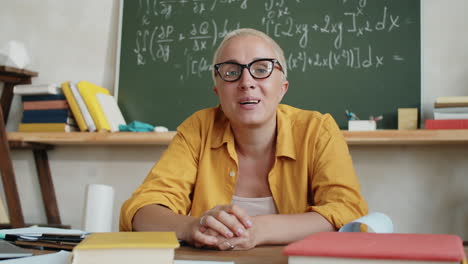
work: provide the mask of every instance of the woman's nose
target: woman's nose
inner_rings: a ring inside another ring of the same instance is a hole
[[[251,88],[255,88],[255,80],[251,75],[249,71],[249,69],[245,68],[242,70],[242,74],[241,77],[239,81],[239,88],[244,89]]]

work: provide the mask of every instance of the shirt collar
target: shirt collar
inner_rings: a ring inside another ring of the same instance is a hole
[[[292,130],[292,125],[291,120],[288,115],[284,110],[286,109],[279,105],[277,109],[277,135],[276,152],[276,156],[285,156],[290,158],[296,160],[296,152],[295,143]]]
[[[222,110],[221,105],[218,105],[216,112],[212,137],[211,142],[211,147],[213,148],[217,148],[221,147],[224,143],[233,142],[234,142],[234,136],[233,136],[229,121]]]
[[[285,156],[290,158],[296,160],[296,153],[291,121],[287,114],[280,105],[277,110],[277,125],[276,156]],[[214,131],[211,141],[211,148],[217,148],[221,147],[225,143],[234,143],[234,136],[231,129],[230,122],[224,114],[222,110],[220,104],[217,108],[214,126]]]

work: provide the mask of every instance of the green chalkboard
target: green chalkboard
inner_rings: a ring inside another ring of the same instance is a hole
[[[383,115],[383,120],[379,122],[378,128],[397,128],[397,107],[420,107],[421,88],[420,73],[420,0],[192,0],[123,0],[122,7],[118,73],[116,91],[118,102],[127,121],[137,120],[155,125],[163,125],[173,130],[194,111],[218,105],[217,99],[212,91],[211,64],[213,52],[227,32],[242,27],[256,28],[270,35],[283,47],[288,65],[290,88],[282,102],[298,107],[332,114],[342,129],[348,128],[344,113],[347,108],[363,119],[373,116]]]

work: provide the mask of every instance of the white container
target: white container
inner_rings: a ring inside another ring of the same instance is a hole
[[[376,130],[376,121],[374,120],[349,120],[348,123],[348,130],[351,131],[372,131]]]
[[[113,212],[114,196],[114,190],[112,186],[99,184],[88,184],[86,192],[86,197],[84,211],[83,230],[87,232],[111,232]]]

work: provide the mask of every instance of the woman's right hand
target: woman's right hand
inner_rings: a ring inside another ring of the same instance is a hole
[[[243,235],[246,229],[252,227],[252,221],[249,215],[240,206],[230,204],[228,205],[220,205],[213,208],[204,213],[191,227],[192,239],[192,244],[197,247],[206,246],[204,245],[212,246],[217,245],[218,241],[217,235],[219,235],[229,239],[235,236],[239,237]],[[209,235],[204,233],[208,228],[218,233],[214,236],[212,231]]]

